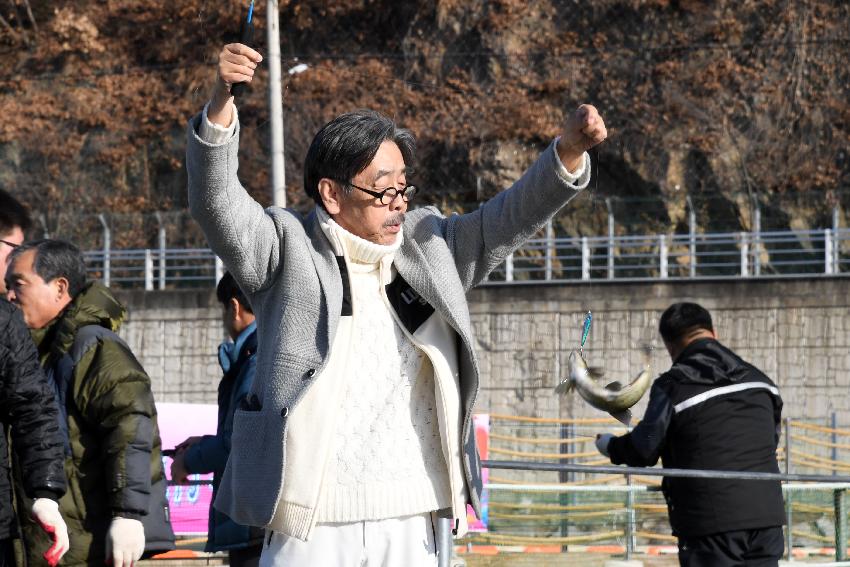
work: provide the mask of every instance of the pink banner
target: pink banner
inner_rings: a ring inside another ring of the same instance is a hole
[[[179,443],[192,436],[198,436],[215,433],[217,426],[217,405],[211,404],[157,403],[158,421],[163,449],[172,449]],[[208,527],[208,516],[212,498],[212,484],[207,484],[187,486],[169,485],[167,492],[173,529],[176,535],[206,535]],[[172,459],[168,457],[162,457],[167,477],[170,481],[170,467]],[[191,480],[212,480],[212,474],[205,475],[191,475]]]
[[[475,414],[473,417],[473,422],[480,458],[484,460],[489,458],[489,431],[490,427],[489,414]],[[489,500],[489,491],[483,490],[481,499],[482,516],[480,520],[476,518],[473,510],[471,506],[467,506],[467,518],[470,531],[480,532],[484,532],[488,531]],[[484,487],[489,483],[489,469],[484,468],[482,471],[482,480]]]

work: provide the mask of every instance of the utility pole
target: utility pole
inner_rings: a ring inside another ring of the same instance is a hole
[[[284,157],[284,139],[281,76],[281,63],[278,0],[267,0],[267,30],[269,81],[269,108],[271,131],[271,167],[272,201],[274,206],[286,207],[286,191]]]

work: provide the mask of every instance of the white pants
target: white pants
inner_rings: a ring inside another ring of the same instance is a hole
[[[435,526],[430,513],[420,515],[374,521],[362,521],[350,523],[329,523],[317,524],[307,542],[279,533],[267,534],[260,560],[261,567],[436,567]]]

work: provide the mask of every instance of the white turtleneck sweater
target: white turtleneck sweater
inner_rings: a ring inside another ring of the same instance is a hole
[[[345,256],[350,284],[353,313],[347,371],[336,380],[342,391],[331,450],[317,511],[317,522],[345,522],[380,519],[423,513],[450,506],[451,500],[447,466],[443,455],[437,418],[433,369],[430,361],[413,343],[393,317],[383,287],[392,280],[392,260],[404,237],[400,232],[394,244],[387,246],[372,243],[348,232],[331,219],[326,219],[326,232],[335,248]]]
[[[317,209],[323,231],[337,256],[344,256],[351,292],[352,316],[340,318],[327,365],[289,414],[284,481],[270,529],[308,540],[314,524],[395,518],[452,507],[464,533],[467,495],[460,462],[460,417],[456,362],[451,331],[441,318],[434,319],[439,336],[451,343],[438,346],[428,341],[426,355],[398,321],[386,295],[385,286],[395,278],[393,259],[404,238],[400,231],[393,246],[373,244],[341,228],[322,209]]]

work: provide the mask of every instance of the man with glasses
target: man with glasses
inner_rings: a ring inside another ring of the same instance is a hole
[[[5,190],[0,189],[0,296],[5,296],[6,291],[5,278],[9,256],[14,249],[24,242],[25,232],[31,227],[31,220],[27,209],[17,200]]]
[[[257,314],[259,343],[256,380],[234,419],[230,458],[214,505],[237,522],[267,529],[260,565],[320,565],[332,567],[351,564],[424,566],[436,564],[435,525],[449,517],[455,536],[465,534],[467,502],[480,514],[481,475],[471,416],[479,382],[466,294],[590,182],[588,150],[607,136],[604,122],[593,106],[583,105],[566,120],[561,134],[519,181],[472,213],[445,218],[434,206],[407,211],[417,191],[410,176],[416,150],[414,136],[377,111],[345,113],[325,125],[314,138],[304,162],[304,188],[317,204],[308,216],[274,207],[264,209],[247,194],[237,178],[239,125],[229,86],[252,78],[261,56],[242,44],[230,44],[221,50],[215,93],[203,112],[189,121],[187,157],[190,207],[212,246],[239,283]]]

